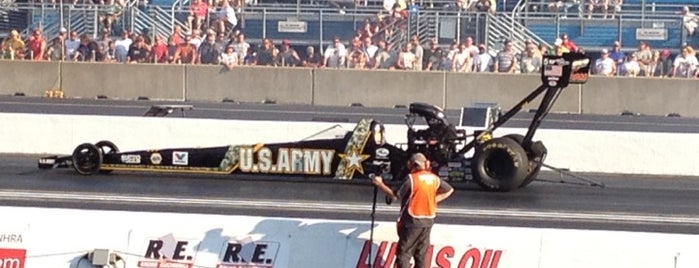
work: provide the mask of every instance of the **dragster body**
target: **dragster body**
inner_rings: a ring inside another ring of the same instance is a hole
[[[534,133],[562,90],[570,83],[584,83],[588,76],[590,60],[585,55],[569,53],[562,56],[545,56],[542,71],[542,85],[485,129],[469,134],[450,123],[440,107],[423,103],[411,103],[405,120],[408,127],[406,144],[390,144],[385,139],[385,129],[381,122],[368,118],[360,120],[353,130],[334,138],[295,141],[283,143],[263,143],[201,148],[176,148],[120,152],[117,146],[109,141],[101,141],[94,144],[86,143],[78,145],[71,155],[41,157],[38,162],[39,169],[49,169],[72,166],[79,174],[88,175],[121,171],[186,173],[207,174],[253,174],[270,175],[281,179],[293,177],[308,178],[322,178],[335,181],[354,181],[367,180],[372,175],[380,175],[390,181],[402,181],[408,173],[406,162],[411,155],[418,152],[423,153],[430,159],[434,173],[453,184],[472,181],[489,191],[510,191],[527,185],[535,179],[548,151],[541,141],[533,141]],[[525,135],[512,134],[499,137],[492,137],[493,131],[515,115],[523,106],[543,94],[542,100]],[[421,129],[413,128],[417,118],[424,118],[427,128]],[[472,151],[472,156],[465,156]]]

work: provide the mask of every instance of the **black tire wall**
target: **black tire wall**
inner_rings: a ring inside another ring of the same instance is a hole
[[[529,161],[526,152],[519,143],[510,138],[504,137],[489,140],[479,145],[475,148],[472,165],[472,171],[474,179],[483,189],[490,191],[508,192],[520,187],[528,175],[529,165]]]

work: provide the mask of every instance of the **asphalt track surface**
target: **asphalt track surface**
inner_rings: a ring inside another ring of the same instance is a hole
[[[37,170],[35,155],[0,155],[0,204],[8,206],[27,206],[165,212],[341,219],[369,221],[374,189],[365,181],[342,183],[330,179],[309,182],[302,179],[255,176],[206,176],[120,172],[81,177],[69,169]],[[583,180],[553,172],[543,172],[535,182],[525,188],[507,193],[482,192],[475,184],[467,184],[441,205],[438,222],[454,224],[640,231],[699,234],[699,177],[644,176],[608,174],[575,174],[586,179],[603,183],[605,187],[592,186]],[[347,118],[350,123],[361,117],[373,117],[389,123],[401,123],[405,109],[394,109],[215,103],[193,103],[195,109],[187,112],[187,117],[265,120],[322,121],[317,119]],[[152,105],[164,102],[96,100],[56,100],[20,97],[0,97],[0,112],[68,114],[89,114],[139,116]],[[631,131],[699,132],[699,120],[687,118],[560,115],[552,115],[543,127]],[[376,220],[393,221],[398,210],[397,204],[385,205],[380,194]],[[525,126],[529,113],[521,113],[511,122],[510,126]],[[451,117],[459,111],[447,111]]]
[[[250,103],[228,103],[194,102],[115,100],[78,99],[53,99],[30,97],[0,96],[0,113],[30,113],[141,116],[153,105],[192,105],[193,109],[184,112],[184,117],[191,118],[239,119],[248,120],[312,121],[356,123],[363,118],[374,118],[386,124],[403,124],[407,108],[334,107],[302,105],[285,105]],[[699,118],[651,116],[593,115],[579,114],[560,114],[552,113],[546,117],[541,126],[543,128],[624,131],[641,131],[687,133],[699,133]],[[519,113],[503,126],[527,128],[534,113],[528,111],[538,107],[527,107],[524,111]],[[447,118],[456,123],[460,117],[460,110],[446,110]],[[179,110],[167,116],[174,117],[183,117]],[[503,113],[511,107],[502,107]]]

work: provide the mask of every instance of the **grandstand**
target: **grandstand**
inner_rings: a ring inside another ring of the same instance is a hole
[[[566,16],[562,14],[546,12],[530,12],[526,5],[519,7],[518,17],[526,27],[545,40],[553,40],[562,33],[566,33],[580,46],[589,51],[598,51],[604,48],[609,48],[614,41],[620,41],[626,49],[633,50],[640,40],[646,40],[652,48],[667,48],[675,52],[685,43],[696,45],[696,41],[687,39],[687,35],[683,33],[682,20],[678,13],[685,4],[695,8],[699,7],[695,0],[625,0],[621,12],[614,18],[603,19],[600,14],[593,14],[593,19],[588,19],[583,15],[578,14],[576,8]],[[533,5],[538,3],[529,3]]]
[[[479,43],[486,43],[492,52],[497,51],[504,39],[515,40],[515,47],[522,50],[524,40],[531,39],[549,46],[562,33],[566,33],[581,47],[588,51],[598,51],[609,46],[615,41],[621,41],[627,49],[633,49],[645,33],[651,46],[655,48],[668,48],[675,51],[684,43],[696,44],[696,40],[688,39],[683,32],[682,21],[677,13],[683,5],[690,5],[694,9],[698,8],[695,0],[625,0],[621,13],[615,19],[603,19],[597,16],[591,19],[572,13],[567,16],[542,10],[533,13],[530,7],[543,4],[536,1],[514,0],[498,0],[497,15],[455,10],[454,0],[416,0],[408,20],[401,25],[391,24],[384,27],[393,27],[392,35],[387,37],[396,47],[406,41],[410,35],[417,34],[422,40],[436,39],[443,45],[470,35]],[[366,20],[374,21],[389,14],[383,9],[383,0],[363,0],[354,5],[354,1],[338,0],[246,0],[248,4],[238,10],[239,24],[251,43],[256,43],[266,37],[274,40],[289,39],[295,44],[325,46],[335,35],[346,41],[350,39]],[[55,35],[60,27],[97,36],[101,28],[99,17],[106,7],[85,3],[81,0],[76,4],[59,6],[46,2],[9,2],[5,0],[0,7],[0,32],[6,32],[12,29],[24,29],[23,36],[32,28],[41,28],[48,37]],[[128,0],[113,30],[116,34],[120,29],[169,36],[174,25],[184,26],[187,15],[190,0]],[[303,30],[279,29],[280,23],[299,21],[304,24]],[[637,36],[637,29],[642,29],[641,35]]]

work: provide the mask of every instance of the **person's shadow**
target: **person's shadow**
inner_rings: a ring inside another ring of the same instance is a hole
[[[378,267],[391,267],[395,254],[395,243],[384,241],[374,241],[373,246],[369,241],[371,227],[369,222],[349,221],[314,220],[285,219],[263,219],[249,232],[243,235],[231,236],[222,235],[225,231],[221,229],[213,229],[207,232],[198,249],[199,253],[208,252],[218,254],[218,267],[334,267],[339,263],[350,264],[359,268]],[[395,231],[384,223],[382,232],[390,232]],[[383,233],[382,237],[393,234]]]

